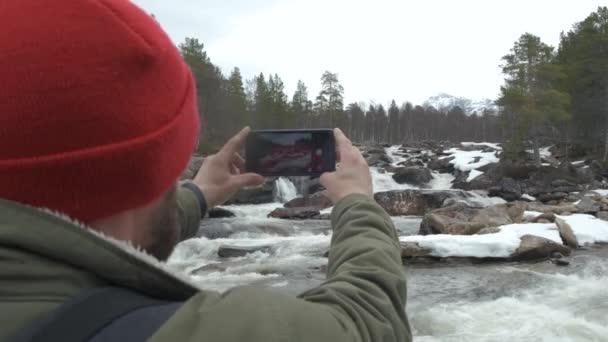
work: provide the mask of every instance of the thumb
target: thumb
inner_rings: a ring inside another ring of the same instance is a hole
[[[232,177],[232,183],[239,188],[248,187],[256,187],[261,185],[265,182],[265,178],[260,175],[253,173],[245,173],[247,174],[236,175]]]
[[[335,177],[335,172],[330,172],[332,173],[325,173],[321,175],[320,180],[320,184],[324,186],[325,188],[329,188],[328,187],[327,185],[332,184]]]

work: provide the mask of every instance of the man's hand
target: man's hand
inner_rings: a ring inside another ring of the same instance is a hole
[[[248,186],[258,186],[263,184],[265,180],[261,175],[250,173],[245,173],[245,161],[239,156],[238,152],[242,147],[250,130],[247,126],[228,141],[218,153],[205,159],[204,163],[193,181],[202,191],[206,199],[208,208],[212,208],[224,203],[237,193],[241,189]]]
[[[351,194],[364,194],[373,197],[373,185],[371,175],[367,163],[358,149],[352,145],[351,141],[344,135],[340,129],[335,129],[334,132],[336,143],[337,154],[340,165],[335,172],[323,174],[320,179],[321,184],[327,189],[328,196],[334,204],[343,198]]]

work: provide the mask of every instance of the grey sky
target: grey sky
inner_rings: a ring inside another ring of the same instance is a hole
[[[502,80],[499,66],[501,57],[506,54],[520,35],[526,32],[536,34],[549,44],[557,46],[560,32],[569,30],[574,23],[582,20],[599,6],[608,5],[606,0],[375,0],[133,0],[141,7],[154,14],[176,43],[183,41],[186,36],[200,38],[211,58],[226,74],[235,66],[240,67],[245,77],[249,78],[258,73],[278,73],[285,83],[290,98],[299,78],[309,87],[309,96],[313,100],[318,91],[321,74],[326,70],[337,72],[344,87],[347,102],[360,101],[386,103],[393,99],[400,103],[407,100],[420,104],[429,97],[443,92],[474,99],[497,97]]]

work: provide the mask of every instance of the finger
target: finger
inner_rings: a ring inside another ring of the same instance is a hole
[[[238,133],[229,140],[222,148],[217,154],[226,161],[230,161],[237,152],[241,149],[245,142],[246,138],[250,131],[250,127],[245,127]]]
[[[232,163],[237,167],[241,174],[242,173],[246,172],[246,164],[244,159],[237,153],[235,153],[233,157]]]
[[[234,175],[239,175],[241,173],[239,169],[236,165],[232,164],[231,167],[231,173]]]
[[[265,182],[265,178],[263,176],[253,173],[245,173],[247,174],[242,174],[232,177],[232,181],[235,186],[239,188],[248,187],[256,187],[261,185]]]

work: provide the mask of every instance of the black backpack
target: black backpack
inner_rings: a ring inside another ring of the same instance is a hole
[[[175,312],[184,303],[156,299],[127,289],[114,287],[107,287],[85,291],[79,295],[69,300],[50,314],[21,329],[9,342],[30,342],[51,341],[76,342],[145,341],[155,333]]]

